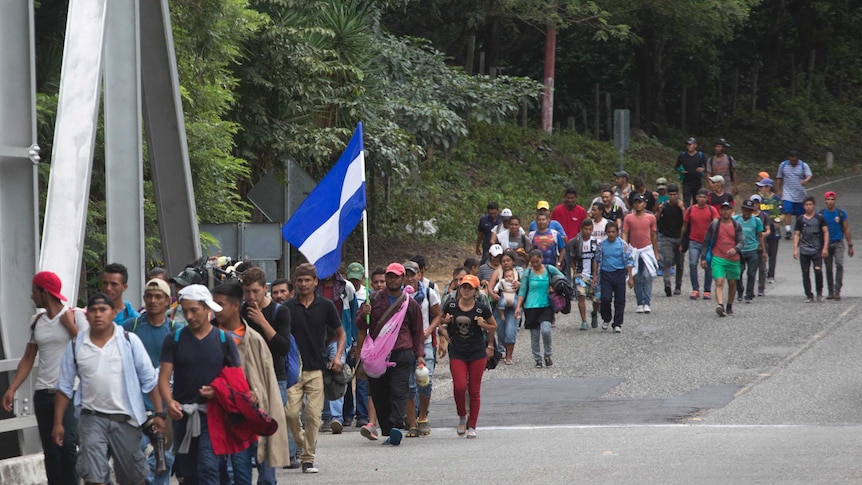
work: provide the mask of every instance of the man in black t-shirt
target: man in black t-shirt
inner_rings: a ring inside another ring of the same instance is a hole
[[[231,338],[220,339],[224,334],[211,325],[211,312],[219,312],[223,308],[214,302],[208,289],[202,285],[190,285],[179,291],[179,301],[187,321],[188,326],[165,337],[160,357],[159,391],[163,399],[165,408],[173,421],[175,462],[174,469],[178,476],[184,477],[184,483],[219,483],[220,457],[214,453],[210,439],[205,404],[216,395],[210,384],[220,373],[224,365],[239,366],[241,361],[235,344]],[[200,423],[199,435],[186,440],[187,427],[192,418]],[[174,379],[173,390],[170,383],[172,374]]]
[[[797,218],[793,237],[794,249],[793,257],[800,261],[802,273],[803,286],[807,303],[815,301],[815,296],[812,292],[809,269],[813,264],[815,280],[816,301],[822,301],[823,280],[822,273],[822,261],[828,255],[829,233],[826,223],[821,214],[815,212],[815,201],[812,196],[808,196],[804,199],[803,206],[805,213]]]
[[[669,199],[658,206],[656,217],[657,221],[657,229],[661,236],[660,243],[660,250],[661,258],[664,263],[663,277],[665,293],[668,297],[681,294],[681,284],[683,277],[683,254],[680,249],[681,233],[685,208],[683,203],[679,198],[679,190],[677,184],[669,184],[667,188]],[[671,271],[675,266],[675,285],[672,292],[671,288]]]
[[[679,156],[675,166],[675,170],[680,173],[680,180],[682,184],[683,192],[683,202],[686,207],[690,206],[695,199],[698,190],[702,188],[702,180],[705,169],[705,157],[703,153],[697,149],[697,140],[693,137],[689,137],[686,142],[686,151],[682,152]]]
[[[288,424],[297,446],[302,449],[301,460],[303,473],[317,473],[318,469],[313,464],[324,401],[323,370],[327,368],[339,373],[342,368],[342,357],[346,342],[346,335],[335,306],[331,300],[315,295],[315,289],[319,282],[316,269],[311,263],[303,263],[294,270],[296,297],[289,300],[284,304],[290,312],[291,330],[301,357],[302,369],[298,382],[288,390],[286,411]],[[327,353],[327,329],[335,333],[337,344],[337,350],[332,360],[327,363],[324,357]],[[304,414],[305,428],[303,432],[300,420],[300,411],[303,407],[303,400],[305,400]]]

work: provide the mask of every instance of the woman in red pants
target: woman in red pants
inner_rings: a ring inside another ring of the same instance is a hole
[[[440,348],[441,357],[448,351],[453,382],[454,399],[459,417],[459,423],[456,428],[458,435],[473,438],[477,437],[476,428],[480,405],[480,389],[487,358],[492,356],[494,349],[493,336],[497,327],[490,308],[475,298],[480,284],[477,276],[467,275],[462,280],[458,299],[450,301],[443,310],[443,325],[440,330],[443,337]],[[466,396],[469,392],[469,416],[467,413]]]

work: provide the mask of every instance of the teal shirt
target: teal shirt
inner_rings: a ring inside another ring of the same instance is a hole
[[[555,266],[545,265],[546,270],[540,275],[533,273],[529,268],[523,272],[518,296],[525,299],[523,308],[542,308],[550,306],[549,294],[550,282],[550,274],[563,275]]]
[[[118,312],[113,321],[115,323],[122,326],[125,321],[131,318],[139,317],[140,315],[128,301],[125,301],[125,307],[122,311]]]
[[[764,228],[760,217],[755,217],[753,214],[747,221],[740,215],[735,215],[734,219],[742,226],[744,239],[743,252],[757,251],[759,243],[759,234],[763,232]]]

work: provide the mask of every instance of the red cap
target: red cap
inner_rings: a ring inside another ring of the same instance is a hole
[[[838,199],[837,198],[837,194],[833,191],[829,191],[824,194],[824,199],[830,197]]]
[[[386,269],[386,273],[392,273],[401,276],[405,275],[405,269],[403,265],[399,263],[390,263]]]
[[[32,283],[36,286],[43,289],[62,301],[66,301],[68,299],[60,293],[62,283],[59,278],[54,272],[43,271],[36,274],[33,278]]]

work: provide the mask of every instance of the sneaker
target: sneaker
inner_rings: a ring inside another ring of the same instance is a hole
[[[553,366],[553,362],[551,358],[551,356],[544,356],[544,363],[546,367],[550,367]]]
[[[743,296],[742,295],[738,295],[737,297],[737,301],[740,302],[744,301],[743,300]]]
[[[757,294],[758,297],[764,297],[765,295],[765,294],[764,290],[759,290]]]
[[[744,301],[746,304],[750,304],[752,302],[752,298],[745,297]]]
[[[319,472],[318,468],[315,467],[313,463],[302,463],[302,473],[317,473]]]
[[[643,305],[643,312],[647,314],[649,314],[651,313],[651,309],[649,305]]]
[[[466,438],[469,439],[477,438],[477,433],[475,429],[476,428],[468,428],[466,432]]]
[[[663,274],[663,270],[661,269],[657,269],[656,274],[658,276],[662,276]]]
[[[773,284],[775,283],[775,279],[771,277],[767,278],[767,283],[769,284]]]
[[[427,436],[431,434],[431,429],[429,421],[426,419],[424,420],[419,420],[418,423],[418,429],[421,436]]]
[[[677,296],[681,295],[681,289],[679,288],[675,288],[673,292],[673,295]]]
[[[822,302],[823,298],[822,294],[817,294],[816,297],[816,301],[818,302]]]
[[[370,440],[374,441],[378,440],[378,432],[376,426],[370,423],[360,428],[360,435]]]
[[[703,294],[703,299],[706,300],[711,300],[711,292],[707,291],[704,291]]]
[[[580,326],[580,330],[584,331],[588,330],[589,326],[588,322],[585,320],[583,320]]]
[[[636,313],[644,313],[644,305],[637,305],[636,309]]]
[[[393,428],[390,432],[390,436],[384,441],[383,445],[387,445],[396,446],[400,445],[403,435],[399,429]]]
[[[602,330],[607,330],[609,327],[609,322],[603,322],[602,326]]]
[[[290,464],[283,468],[290,469],[297,469],[301,467],[301,463],[300,462],[296,457],[292,457],[290,460]]]
[[[805,297],[807,298],[803,301],[806,303],[812,303],[813,299],[813,297]]]
[[[535,368],[543,368],[543,364],[541,360],[536,360]]]
[[[836,301],[840,301],[841,299],[840,292],[838,291],[837,290],[834,294],[834,300]]]
[[[466,432],[466,419],[465,417],[460,419],[464,420],[460,422],[459,423],[456,427],[456,432],[458,436],[464,436]]]
[[[614,333],[622,333],[621,327],[619,326],[614,326],[613,329]]]
[[[726,315],[730,316],[734,315],[734,313],[732,307],[733,306],[728,305],[725,311]]]
[[[341,434],[343,430],[343,424],[337,420],[333,420],[330,424],[330,427],[332,434]]]
[[[671,297],[673,293],[670,285],[665,285],[664,290],[667,297]]]
[[[598,315],[596,312],[592,312],[591,315],[591,327],[593,328],[597,328],[598,324]]]
[[[698,299],[699,295],[699,291],[695,290],[693,290],[690,295],[690,299],[694,300]]]
[[[719,317],[725,317],[726,315],[726,313],[724,308],[722,305],[718,305],[716,308],[716,313],[717,313]]]
[[[325,421],[327,422],[322,423],[320,427],[319,428],[319,432],[322,433],[327,433],[331,432],[331,422],[329,421]]]
[[[834,293],[830,291],[826,297],[826,300],[833,300],[834,298]]]

